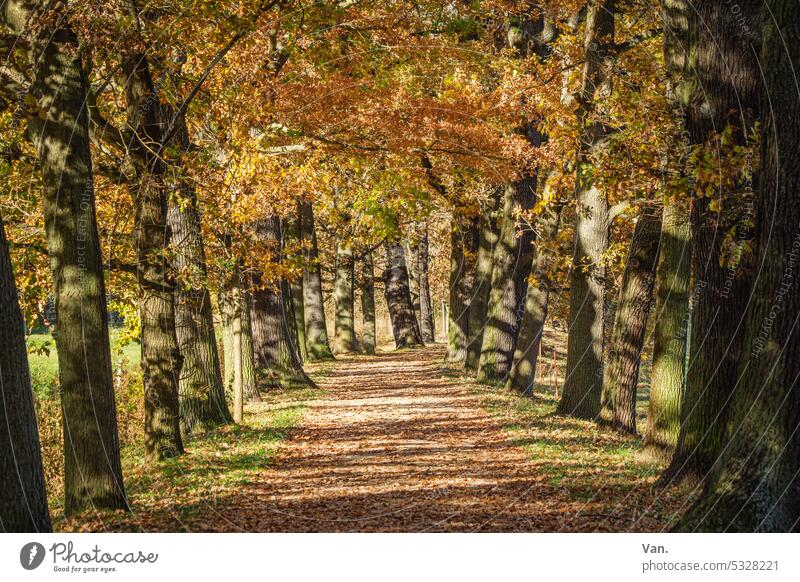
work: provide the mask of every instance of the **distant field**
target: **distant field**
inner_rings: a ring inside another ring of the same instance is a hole
[[[55,342],[51,334],[47,333],[30,334],[27,339],[29,354],[29,363],[34,393],[40,398],[52,396],[57,390],[58,364]],[[124,346],[120,346],[118,341],[119,331],[111,328],[110,334],[112,358],[115,369],[121,364],[125,366],[138,366],[140,359],[140,343],[132,342]]]

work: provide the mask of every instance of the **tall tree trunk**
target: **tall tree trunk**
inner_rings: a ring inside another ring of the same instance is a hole
[[[530,273],[533,249],[532,244],[533,233],[526,229],[518,234],[514,214],[516,209],[527,210],[532,209],[536,196],[536,176],[530,176],[506,188],[503,200],[503,210],[499,241],[495,249],[491,286],[477,378],[478,382],[489,383],[506,382],[511,371],[516,343],[523,312],[527,288],[527,280]]]
[[[361,288],[361,301],[363,322],[362,343],[362,348],[365,353],[370,355],[376,353],[376,323],[373,261],[371,252],[367,252],[363,257],[361,263],[362,267]]]
[[[464,364],[467,369],[477,371],[479,366],[481,350],[491,287],[495,251],[499,240],[500,226],[495,213],[501,202],[504,190],[499,188],[494,191],[487,204],[482,210],[479,221],[479,230],[475,274],[475,281],[470,304],[468,319],[469,339]]]
[[[744,248],[749,242],[754,211],[748,196],[752,196],[752,188],[745,177],[728,176],[718,181],[729,185],[715,188],[711,196],[695,197],[691,214],[692,239],[694,243],[693,270],[695,286],[689,362],[685,395],[682,404],[680,433],[671,464],[662,476],[662,482],[703,479],[714,464],[727,440],[726,432],[732,391],[737,382],[737,367],[743,355],[744,323],[742,316],[748,302],[752,279]],[[709,139],[726,128],[731,130],[730,139],[739,146],[746,146],[753,127],[759,116],[759,99],[762,70],[758,60],[761,20],[761,3],[754,0],[740,4],[742,11],[736,15],[729,7],[708,0],[691,4],[692,59],[684,82],[693,89],[688,99],[687,126],[692,144],[719,152]],[[736,231],[734,245],[724,239],[730,231]]]
[[[352,247],[341,242],[337,244],[335,287],[334,293],[335,307],[335,332],[333,350],[335,354],[346,354],[358,352],[355,331],[354,304],[354,271],[355,261]]]
[[[135,231],[141,331],[141,361],[145,398],[145,457],[150,463],[182,454],[184,450],[179,425],[178,385],[182,366],[182,357],[179,350],[175,323],[174,280],[170,274],[164,251],[168,248],[169,240],[167,224],[167,192],[164,182],[165,163],[154,153],[160,149],[161,131],[160,102],[152,82],[147,60],[141,54],[132,54],[125,57],[122,68],[126,81],[125,91],[127,106],[128,124],[136,134],[130,146],[137,163],[137,182],[131,186],[135,209]]]
[[[254,275],[251,290],[250,314],[256,370],[257,384],[260,388],[279,387],[293,387],[314,385],[304,372],[291,335],[289,323],[290,313],[282,286],[262,281],[261,275]],[[281,239],[279,218],[274,217],[256,222],[254,228],[256,237],[260,240],[273,244],[275,248],[279,249]]]
[[[787,72],[800,66],[800,28],[798,24],[796,3],[783,0],[768,0],[760,63],[765,83],[762,99],[764,118],[761,142],[761,177],[757,210],[756,241],[758,273],[747,313],[746,336],[749,352],[743,354],[733,398],[730,422],[723,454],[706,483],[705,493],[682,519],[680,529],[690,531],[795,532],[800,531],[800,353],[800,285],[797,278],[797,267],[800,260],[800,207],[797,202],[800,191],[800,171],[796,163],[800,155],[800,116],[800,103],[795,78]]]
[[[607,132],[595,100],[611,96],[611,52],[614,39],[615,0],[591,0],[587,11],[585,41],[585,60],[578,116],[582,130],[576,163],[577,172],[575,189],[576,211],[572,276],[570,294],[569,329],[565,384],[557,412],[583,418],[595,418],[600,410],[600,399],[603,376],[603,349],[605,306],[605,269],[602,262],[608,243],[608,204],[605,192],[592,180],[591,158],[606,145]]]
[[[175,174],[168,206],[167,223],[171,232],[172,266],[177,278],[175,289],[175,319],[176,333],[183,364],[179,381],[179,402],[181,425],[185,435],[233,422],[226,401],[212,313],[211,296],[207,286],[207,272],[205,251],[201,230],[201,221],[195,188],[183,178],[183,167],[179,160],[169,167]],[[175,140],[182,151],[189,151],[190,143],[185,117],[181,115],[177,120]],[[174,114],[172,107],[164,106],[162,112],[165,127]]]
[[[637,388],[641,358],[652,298],[656,267],[658,261],[662,214],[662,208],[644,207],[640,214],[632,237],[617,301],[612,335],[608,353],[609,362],[605,369],[601,401],[600,421],[624,432],[636,434],[636,410]]]
[[[33,90],[41,116],[31,120],[28,131],[37,151],[43,184],[45,227],[57,316],[56,341],[64,433],[64,468],[65,514],[70,515],[89,508],[119,509],[127,507],[120,460],[102,259],[97,229],[86,103],[88,83],[83,70],[76,35],[63,21],[63,14],[50,14],[62,25],[54,29],[47,26],[32,37],[29,54],[33,77]],[[31,2],[15,1],[4,6],[3,20],[11,30],[18,33],[29,32],[37,5]]]
[[[653,356],[648,407],[648,419],[644,442],[647,453],[656,458],[669,459],[677,441],[680,425],[680,411],[684,387],[688,301],[691,267],[691,237],[688,214],[679,202],[669,202],[664,205],[658,266],[656,272],[656,293]]]
[[[291,298],[293,323],[292,328],[296,336],[296,344],[301,361],[309,361],[308,352],[306,344],[305,319],[303,279],[302,275],[293,279],[289,283]],[[302,253],[302,241],[303,241],[301,208],[298,202],[298,210],[295,216],[290,217],[287,221],[285,236],[287,245],[292,253]]]
[[[428,227],[427,222],[421,224],[420,230],[419,251],[419,283],[420,305],[420,327],[423,343],[435,343],[435,337],[434,310],[430,291],[429,274],[429,244]]]
[[[421,338],[418,324],[410,297],[408,272],[402,243],[398,242],[391,243],[387,241],[385,245],[386,259],[386,267],[384,275],[385,296],[392,324],[394,338],[397,349],[419,346],[423,345]]]
[[[420,263],[419,246],[418,232],[419,224],[414,223],[410,229],[409,238],[406,248],[407,264],[409,276],[409,290],[412,304],[414,308],[414,312],[421,330],[421,308],[420,285],[420,271],[419,267]]]
[[[313,208],[311,202],[301,202],[301,226],[305,252],[303,276],[303,285],[305,333],[307,351],[309,359],[313,361],[333,358],[330,348],[327,331],[321,280],[321,272],[318,255],[317,239],[314,224]]]
[[[683,396],[689,308],[689,288],[691,276],[691,236],[688,210],[680,199],[687,170],[685,155],[687,143],[679,143],[677,157],[682,170],[677,184],[666,181],[659,261],[656,272],[655,321],[647,427],[644,437],[645,452],[651,457],[668,461],[674,450],[680,427],[680,409]],[[664,38],[664,55],[668,77],[667,94],[676,115],[683,116],[682,106],[676,90],[683,77],[689,54],[688,40],[689,6],[685,0],[663,0]]]
[[[532,262],[531,271],[534,281],[528,285],[524,308],[524,312],[517,340],[512,369],[505,387],[529,396],[533,394],[535,384],[537,361],[548,311],[549,296],[552,285],[549,274],[553,257],[552,249],[548,246],[554,243],[559,228],[562,205],[558,203],[551,208],[546,208],[537,223],[536,242]]]
[[[449,290],[448,329],[448,345],[447,362],[463,362],[466,357],[467,346],[469,338],[469,321],[470,305],[475,277],[475,268],[474,251],[477,246],[477,224],[476,220],[460,218],[454,215],[451,227],[451,245]]]
[[[0,476],[0,529],[4,532],[51,532],[51,524],[47,501],[38,430],[29,370],[23,317],[19,307],[16,287],[2,220],[0,215]]]
[[[226,391],[233,396],[240,388],[245,402],[262,400],[256,387],[254,358],[249,311],[249,299],[246,291],[242,284],[241,274],[238,267],[219,291],[219,303],[222,314],[224,333],[224,362]],[[237,333],[241,335],[239,339],[235,337]],[[237,385],[241,381],[241,388]]]

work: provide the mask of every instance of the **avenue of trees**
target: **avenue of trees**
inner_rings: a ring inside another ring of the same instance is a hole
[[[380,315],[386,312],[395,348],[417,348],[445,337],[448,361],[482,382],[534,398],[544,327],[556,325],[567,331],[565,377],[556,411],[642,437],[644,452],[664,464],[658,485],[700,484],[700,495],[676,526],[683,531],[797,531],[800,526],[800,163],[800,30],[796,4],[785,0],[648,0],[292,1],[2,0],[0,92],[0,530],[49,532],[51,523],[26,339],[51,301],[63,440],[63,512],[128,508],[120,453],[119,396],[110,337],[110,313],[122,313],[125,333],[140,346],[143,424],[136,429],[149,464],[182,455],[195,435],[243,419],[243,406],[272,389],[311,386],[303,364],[379,350]],[[644,353],[652,358],[646,416],[636,414]]]

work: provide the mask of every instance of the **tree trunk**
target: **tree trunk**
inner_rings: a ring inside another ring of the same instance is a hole
[[[746,177],[727,176],[725,188],[716,187],[710,196],[695,197],[691,214],[692,239],[694,243],[693,270],[695,285],[689,362],[678,443],[670,465],[662,476],[662,482],[704,479],[715,462],[727,440],[726,428],[732,391],[737,382],[737,368],[743,353],[744,326],[743,314],[748,303],[752,277],[744,247],[749,243],[753,218],[752,189]],[[733,143],[745,147],[759,114],[759,99],[762,70],[757,58],[760,45],[761,4],[755,0],[743,3],[739,14],[711,0],[691,4],[693,44],[690,48],[692,58],[685,82],[693,88],[688,101],[687,126],[692,143],[718,151],[715,143],[706,145],[713,134],[729,127]],[[736,232],[734,244],[725,239],[728,232]]]
[[[385,296],[392,324],[394,338],[397,349],[420,346],[422,345],[419,328],[410,297],[408,273],[403,246],[400,242],[391,243],[387,242],[385,246],[386,258],[386,267],[384,275]]]
[[[414,312],[421,330],[421,309],[420,286],[420,271],[419,266],[420,262],[418,232],[418,224],[414,224],[410,230],[409,237],[406,248],[407,263],[409,276],[409,290],[412,304],[414,308]]]
[[[448,331],[448,352],[446,358],[448,362],[463,362],[466,357],[467,345],[469,338],[469,321],[470,305],[475,277],[475,262],[472,251],[477,247],[477,225],[474,220],[459,218],[454,214],[451,229],[451,251],[449,288]]]
[[[600,399],[603,376],[603,353],[605,302],[605,269],[601,260],[608,246],[608,204],[605,192],[593,181],[590,164],[595,154],[605,146],[607,133],[595,100],[611,96],[611,46],[614,41],[614,0],[593,0],[589,5],[586,18],[585,57],[581,103],[578,114],[582,130],[576,163],[577,172],[575,194],[576,206],[575,237],[570,295],[569,329],[565,383],[558,413],[592,419],[600,412]]]
[[[16,287],[2,220],[0,215],[0,438],[0,529],[4,532],[51,532],[51,524],[47,501],[38,430],[29,370],[23,317],[19,307]]]
[[[652,298],[656,267],[658,261],[662,214],[662,208],[644,207],[640,214],[632,237],[617,301],[613,330],[608,353],[609,364],[605,369],[601,402],[600,421],[624,432],[636,434],[636,410],[637,388],[641,358]]]
[[[761,177],[757,210],[756,241],[758,271],[747,316],[745,345],[750,351],[742,354],[740,377],[735,389],[723,456],[708,479],[704,494],[682,520],[679,528],[686,531],[787,532],[800,531],[800,393],[800,332],[797,325],[800,314],[800,286],[797,279],[797,267],[800,260],[800,235],[796,232],[800,219],[800,207],[797,203],[800,181],[797,160],[800,155],[800,118],[797,114],[800,107],[795,78],[788,73],[800,63],[800,31],[798,27],[796,3],[783,0],[769,0],[760,62],[765,84],[762,100],[765,115],[761,141]]]
[[[58,358],[64,434],[64,470],[65,514],[71,515],[90,508],[127,509],[120,459],[102,258],[97,228],[86,102],[88,85],[82,66],[77,38],[70,28],[65,25],[55,29],[47,29],[31,41],[30,59],[34,75],[33,89],[44,117],[31,120],[29,131],[38,155],[43,184],[45,225],[58,324],[54,334]],[[22,32],[35,9],[32,4],[19,2],[3,16],[11,30]]]
[[[665,203],[660,243],[660,254],[656,274],[656,285],[655,324],[647,428],[644,438],[644,446],[648,453],[655,458],[668,459],[674,450],[680,427],[680,409],[683,396],[686,348],[687,317],[689,304],[688,300],[691,264],[691,238],[688,215],[678,202]]]
[[[282,387],[287,388],[314,385],[303,370],[291,336],[289,321],[290,312],[287,308],[287,301],[280,285],[262,281],[262,277],[256,273],[251,290],[250,314],[257,382],[258,388]],[[281,240],[279,218],[272,217],[255,223],[255,236],[262,241],[271,242],[278,250]]]
[[[306,343],[304,297],[303,280],[302,275],[291,280],[289,286],[292,308],[293,331],[296,337],[296,344],[301,361],[309,361]],[[300,203],[298,203],[298,212],[288,220],[285,234],[287,245],[293,253],[302,253],[302,215]]]
[[[313,361],[333,359],[329,344],[326,324],[321,279],[321,272],[318,255],[317,239],[314,224],[313,208],[311,202],[301,202],[301,225],[304,247],[303,291],[306,346],[309,360]]]
[[[350,354],[358,351],[355,333],[354,304],[354,256],[352,247],[340,242],[337,245],[335,287],[334,293],[335,307],[335,332],[333,350],[335,354]]]
[[[677,154],[681,172],[676,184],[666,179],[659,261],[656,272],[655,321],[647,427],[644,437],[644,450],[649,457],[664,461],[671,459],[680,428],[680,409],[683,396],[689,308],[689,288],[691,276],[691,235],[689,223],[689,213],[682,200],[687,167],[685,154],[688,144],[681,142]],[[683,77],[688,59],[688,5],[685,0],[663,0],[664,30],[664,55],[668,77],[667,94],[676,115],[683,116],[682,107],[676,90]]]
[[[207,286],[208,275],[196,191],[182,176],[183,169],[179,159],[170,166],[175,174],[168,206],[167,221],[171,233],[172,267],[177,277],[175,293],[175,322],[178,345],[183,363],[179,380],[179,400],[181,427],[186,435],[229,423],[233,420],[227,406],[214,327],[210,293]],[[177,121],[178,130],[174,139],[182,151],[189,151],[190,145],[185,119],[182,115]],[[164,106],[162,113],[166,127],[174,114],[171,107]]]
[[[528,285],[523,316],[517,340],[512,369],[505,387],[528,396],[532,396],[535,385],[537,361],[547,316],[549,297],[552,282],[549,275],[553,258],[552,249],[548,246],[554,243],[558,230],[560,221],[561,205],[558,204],[551,208],[546,208],[538,221],[536,241],[532,262],[531,271],[534,281]]]
[[[491,286],[477,378],[478,382],[487,383],[507,382],[511,369],[527,291],[527,280],[531,270],[533,248],[532,243],[533,233],[528,229],[518,235],[514,213],[516,209],[528,210],[532,208],[536,197],[536,176],[530,176],[506,188],[503,200],[503,210],[499,241],[495,249]]]
[[[135,235],[141,330],[141,361],[145,398],[145,456],[147,461],[152,462],[182,454],[184,450],[179,427],[178,389],[182,360],[178,345],[175,322],[175,283],[170,275],[164,251],[168,248],[169,240],[167,222],[167,192],[164,182],[164,162],[153,153],[158,151],[161,137],[159,100],[153,85],[147,60],[141,54],[131,54],[124,59],[122,68],[126,81],[125,91],[128,113],[128,125],[135,131],[137,138],[130,146],[137,162],[137,182],[130,187],[135,206]]]
[[[427,222],[421,224],[418,230],[419,234],[418,255],[419,285],[419,293],[420,303],[419,320],[422,339],[424,343],[435,343],[434,312],[429,283],[429,248],[428,227]]]
[[[239,389],[243,395],[245,402],[261,400],[255,381],[255,368],[249,312],[249,302],[246,291],[241,284],[241,275],[238,267],[226,283],[219,291],[219,303],[223,318],[224,338],[224,360],[226,392],[230,393],[232,398]],[[237,332],[241,337],[236,340]]]
[[[499,240],[500,226],[495,214],[501,201],[504,190],[497,188],[490,198],[486,207],[482,209],[479,221],[479,236],[475,272],[475,281],[471,299],[468,318],[469,340],[464,363],[466,368],[477,372],[479,365],[491,285],[495,250]]]
[[[374,280],[374,273],[372,253],[368,252],[364,256],[362,260],[361,297],[362,315],[363,319],[362,346],[364,353],[371,355],[376,353],[376,326],[375,303]]]

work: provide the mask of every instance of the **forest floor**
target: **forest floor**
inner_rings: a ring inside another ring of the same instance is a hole
[[[100,513],[56,522],[60,531],[338,531],[361,532],[386,531],[659,531],[667,529],[692,496],[683,491],[653,488],[660,467],[637,456],[641,441],[596,427],[593,423],[554,416],[556,397],[547,386],[536,399],[523,398],[500,389],[477,385],[454,366],[444,365],[441,345],[421,350],[382,352],[378,356],[344,357],[332,363],[309,367],[320,389],[271,393],[264,403],[247,406],[246,426],[226,427],[189,442],[188,454],[155,468],[137,466],[125,471],[132,512]]]

